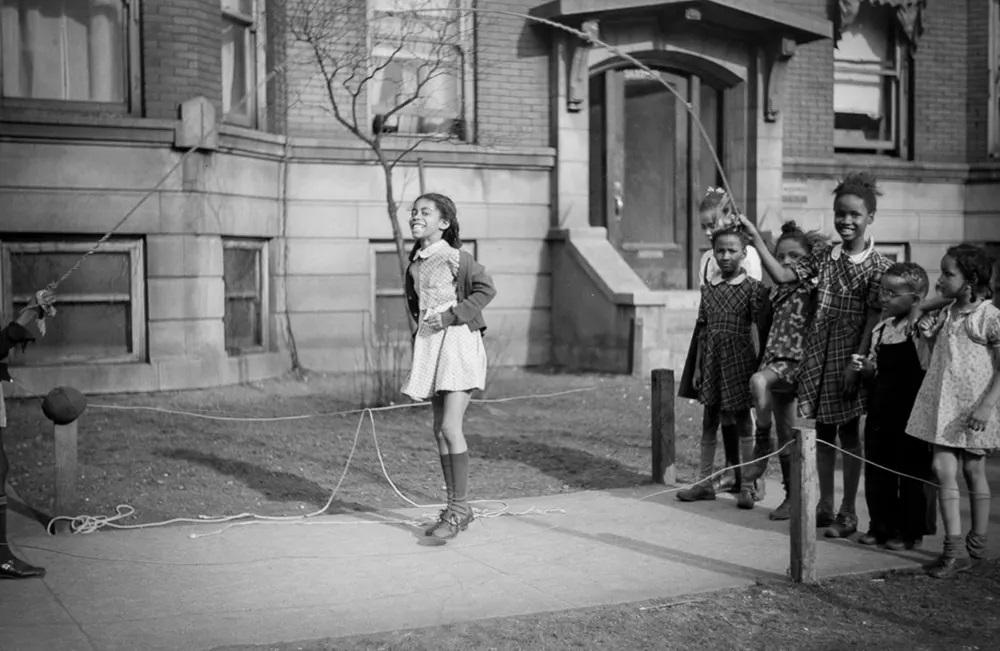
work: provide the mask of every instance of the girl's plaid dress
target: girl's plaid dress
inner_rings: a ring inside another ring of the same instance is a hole
[[[737,411],[750,409],[752,401],[748,382],[757,368],[757,356],[751,336],[751,324],[759,323],[769,306],[768,292],[761,282],[741,273],[727,282],[718,276],[703,286],[698,321],[702,327],[699,343],[701,354],[701,383],[699,389],[699,399],[705,406],[716,406],[725,411]]]
[[[804,356],[797,373],[799,415],[804,418],[814,418],[820,423],[834,425],[846,423],[863,414],[865,410],[862,394],[848,400],[842,397],[842,377],[852,354],[857,352],[869,314],[869,308],[880,309],[879,291],[882,275],[890,265],[890,261],[875,250],[874,240],[870,240],[864,251],[854,256],[844,254],[840,245],[825,248],[799,260],[793,268],[800,281],[817,279],[813,326],[809,329],[804,346]]]

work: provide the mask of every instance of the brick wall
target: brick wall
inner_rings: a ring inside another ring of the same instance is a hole
[[[832,91],[833,57],[832,43],[828,39],[800,46],[789,64],[787,72],[783,116],[784,155],[793,157],[822,158],[830,157],[833,153],[833,95]],[[776,0],[777,5],[814,18],[830,19],[832,7],[826,0]]]
[[[916,160],[931,162],[966,162],[967,115],[969,89],[967,74],[967,46],[968,21],[965,2],[958,1],[951,3],[929,3],[924,13],[924,32],[919,41],[914,60],[914,154]]]
[[[221,49],[220,38],[222,23],[219,0],[158,0],[142,3],[143,74],[145,117],[177,119],[179,105],[186,100],[199,95],[207,97],[221,114]]]
[[[969,162],[978,162],[987,160],[988,156],[987,140],[988,136],[989,72],[989,49],[988,45],[989,33],[989,3],[978,0],[968,0],[967,39],[967,117],[968,115],[966,145]]]
[[[473,64],[475,75],[473,108],[475,113],[477,141],[485,146],[547,146],[549,141],[548,122],[548,37],[519,17],[482,12],[474,15],[475,29]],[[296,35],[304,25],[303,3],[311,0],[297,0],[289,3],[288,69],[287,74],[289,108],[287,114],[289,133],[295,136],[321,138],[344,138],[347,133],[329,113],[331,106],[314,54]],[[364,35],[365,23],[364,3],[359,0],[337,0],[331,4],[343,8],[338,12],[342,22],[336,29],[344,36],[339,41],[349,41]],[[496,0],[479,3],[482,8],[525,13],[535,4],[532,0]],[[324,58],[330,63],[337,57],[356,58],[367,53],[352,46],[337,48],[327,42],[331,50]],[[357,123],[368,130],[367,101],[362,94],[358,102],[359,116]],[[338,87],[337,100],[342,107],[350,108],[351,98]]]
[[[549,45],[552,35],[546,33],[547,28],[535,25],[520,17],[483,13],[477,16],[477,91],[476,106],[479,142],[488,146],[549,146]],[[537,0],[487,0],[478,4],[484,8],[525,14],[534,6],[538,4]]]
[[[923,15],[924,31],[914,55],[913,146],[915,160],[925,162],[963,162],[969,159],[980,160],[984,157],[986,86],[986,3],[979,0],[959,1],[952,3],[929,3]],[[830,157],[833,153],[833,116],[832,105],[833,43],[828,40],[801,47],[789,66],[784,128],[784,154],[793,157]],[[825,0],[775,0],[781,6],[819,17],[833,18],[837,13],[836,3]]]

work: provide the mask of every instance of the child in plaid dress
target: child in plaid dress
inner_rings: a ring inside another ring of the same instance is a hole
[[[493,284],[483,267],[462,250],[456,206],[451,199],[443,195],[431,193],[417,198],[411,213],[410,228],[416,240],[406,278],[404,294],[411,314],[418,326],[413,345],[413,363],[402,392],[415,400],[430,400],[432,404],[434,429],[447,491],[447,505],[436,522],[425,531],[427,535],[443,541],[453,538],[473,520],[473,512],[468,500],[468,450],[463,431],[463,419],[473,389],[484,389],[487,362],[483,339],[486,325],[481,312],[496,294]]]
[[[875,178],[866,172],[852,173],[835,188],[834,225],[842,243],[813,253],[786,269],[771,255],[753,224],[746,219],[767,272],[779,283],[816,279],[817,289],[813,326],[809,329],[804,345],[804,356],[795,374],[799,416],[815,419],[818,439],[817,464],[820,486],[820,499],[817,512],[817,526],[826,528],[825,535],[832,538],[846,537],[857,531],[856,499],[862,472],[862,448],[858,422],[865,409],[860,389],[860,372],[852,366],[852,356],[866,357],[870,348],[871,333],[881,314],[879,294],[882,273],[891,263],[876,251],[874,240],[867,237],[867,230],[874,220],[879,192]],[[843,454],[844,494],[840,509],[834,517],[834,477],[837,452],[832,446],[839,436],[841,447],[850,454]]]
[[[745,471],[760,478],[766,472],[772,447],[771,437],[772,415],[776,425],[778,445],[783,446],[791,440],[795,421],[795,373],[804,355],[804,344],[807,331],[811,324],[816,283],[814,279],[777,285],[772,288],[770,297],[774,318],[765,346],[760,368],[751,379],[751,387],[757,414],[757,422],[753,458],[758,462]],[[784,223],[775,246],[774,256],[784,268],[789,269],[799,260],[813,253],[815,249],[828,245],[828,239],[817,233],[805,233],[793,220]],[[790,474],[790,449],[784,448],[779,456],[785,499],[768,517],[773,520],[788,520],[792,514],[789,496]],[[743,496],[738,505],[744,508],[753,508],[754,501]]]
[[[906,430],[909,435],[934,446],[933,469],[940,485],[938,500],[945,533],[943,554],[927,570],[935,578],[949,577],[971,565],[969,559],[960,557],[962,543],[958,475],[960,463],[968,487],[971,506],[971,530],[964,540],[968,556],[977,561],[985,557],[991,496],[986,474],[985,456],[1000,447],[1000,421],[996,408],[1000,400],[1000,310],[989,299],[993,263],[981,248],[969,244],[949,248],[943,259],[937,289],[942,298],[953,302],[937,314],[927,314],[917,322],[921,336],[932,342],[933,350],[925,378],[917,396]]]
[[[753,445],[749,380],[758,364],[750,328],[765,318],[768,311],[767,292],[762,283],[749,277],[742,267],[747,242],[745,232],[732,226],[714,233],[712,240],[714,255],[722,273],[703,286],[698,318],[700,327],[693,382],[706,412],[704,423],[722,422],[725,437],[729,428],[740,442],[744,455],[749,458]],[[701,481],[690,488],[679,492],[678,499],[684,501],[715,500],[715,491],[711,483],[716,449],[716,430],[715,426],[703,428],[701,440]]]

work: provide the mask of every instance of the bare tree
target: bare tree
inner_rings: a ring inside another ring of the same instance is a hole
[[[465,70],[463,42],[472,26],[471,14],[461,11],[459,0],[378,0],[368,3],[355,0],[287,0],[293,8],[289,17],[293,42],[301,46],[309,63],[316,68],[326,96],[324,108],[341,128],[367,146],[384,175],[386,208],[399,260],[400,277],[405,282],[407,260],[405,241],[397,219],[399,208],[393,185],[393,170],[425,143],[469,139],[462,99]],[[417,326],[409,319],[412,334]]]

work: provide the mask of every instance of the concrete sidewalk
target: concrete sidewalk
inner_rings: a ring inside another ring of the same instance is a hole
[[[482,519],[446,547],[421,547],[419,531],[409,525],[384,522],[384,518],[412,519],[425,512],[412,509],[369,515],[317,517],[308,524],[262,524],[234,527],[218,535],[193,539],[189,536],[217,531],[218,525],[175,526],[133,531],[104,531],[88,535],[47,536],[38,524],[15,514],[11,541],[26,560],[48,568],[45,580],[0,581],[0,649],[16,651],[136,650],[196,650],[236,644],[261,644],[339,636],[659,598],[749,585],[758,579],[784,580],[789,563],[788,524],[768,521],[767,514],[781,497],[781,487],[772,479],[765,502],[752,511],[740,511],[729,494],[713,502],[682,504],[671,494],[640,500],[658,489],[653,486],[608,492],[586,492],[511,501],[511,511],[558,508],[566,513]],[[922,550],[900,553],[863,547],[850,541],[820,541],[816,555],[821,576],[918,566],[938,555],[941,535],[926,540]],[[1000,486],[1000,463],[991,463],[992,487]],[[994,528],[1000,523],[1000,500],[993,500]],[[993,535],[992,554],[1000,553],[1000,536]]]

